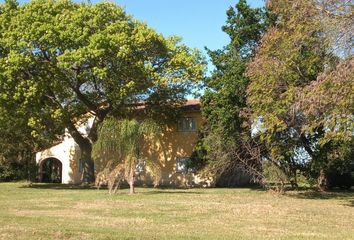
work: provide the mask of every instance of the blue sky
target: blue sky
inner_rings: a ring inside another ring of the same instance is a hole
[[[176,35],[181,36],[186,44],[191,47],[202,49],[206,46],[212,49],[217,49],[227,44],[229,40],[228,36],[222,32],[221,27],[225,24],[226,16],[226,11],[229,6],[234,6],[239,0],[114,0],[118,4],[125,7],[127,13],[131,14],[138,19],[146,22],[149,26],[154,28],[159,32],[165,35]],[[263,0],[247,0],[251,6],[263,6]]]
[[[229,37],[221,29],[226,20],[226,11],[230,6],[234,6],[239,0],[116,0],[113,1],[124,7],[127,13],[132,15],[136,18],[143,21],[160,33],[166,36],[175,35],[182,37],[184,43],[190,47],[197,48],[204,52],[205,55],[204,47],[214,50],[219,49],[229,43]],[[264,5],[264,0],[247,0],[252,7],[260,7]],[[209,71],[213,68],[209,63]]]

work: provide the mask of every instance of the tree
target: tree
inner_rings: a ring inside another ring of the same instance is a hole
[[[334,143],[335,139],[329,136],[345,136],[347,141],[353,138],[352,112],[353,72],[349,67],[351,60],[335,51],[336,47],[333,35],[329,34],[331,27],[324,24],[328,19],[328,14],[323,15],[324,9],[322,5],[323,1],[300,0],[294,1],[268,1],[268,6],[277,17],[274,26],[268,29],[266,33],[262,38],[260,46],[253,60],[248,66],[247,75],[251,80],[247,90],[248,96],[247,102],[254,119],[259,119],[259,137],[267,145],[268,153],[266,157],[277,165],[291,178],[295,178],[298,170],[311,171],[306,167],[318,165],[317,174],[325,173],[324,167],[330,154],[335,146],[344,145]],[[327,1],[331,6],[333,15],[341,15],[338,6],[339,1]],[[330,142],[326,141],[327,136],[331,138]],[[325,10],[331,9],[327,4]],[[349,14],[343,8],[344,14]]]
[[[51,143],[57,139],[55,135],[51,135],[41,129],[37,129],[41,132],[41,138],[36,137],[32,134],[33,129],[28,124],[29,117],[18,107],[16,103],[12,102],[3,101],[0,99],[0,163],[0,180],[17,180],[21,179],[34,180],[38,172],[36,171],[35,152]]]
[[[345,58],[352,56],[354,52],[353,45],[353,36],[352,32],[354,31],[353,10],[353,2],[346,0],[316,0],[316,6],[320,13],[319,17],[323,27],[325,31],[327,41],[330,45],[333,51]]]
[[[223,174],[234,174],[234,168],[250,163],[239,159],[250,158],[249,154],[244,155],[241,145],[254,146],[254,144],[246,141],[251,141],[251,127],[248,123],[248,119],[244,113],[246,106],[246,101],[247,95],[246,90],[250,80],[244,75],[247,64],[253,56],[259,41],[266,27],[271,21],[271,16],[264,9],[258,8],[252,8],[247,4],[245,0],[240,0],[235,6],[228,9],[226,25],[222,28],[230,37],[230,44],[220,50],[213,51],[207,50],[215,68],[211,76],[205,80],[206,90],[202,100],[203,108],[202,106],[203,115],[206,120],[206,124],[203,135],[203,141],[209,170],[216,172],[219,176]]]
[[[113,118],[106,118],[103,122],[101,127],[100,127],[98,139],[93,146],[93,155],[96,160],[105,162],[112,161],[114,166],[124,162],[125,168],[125,172],[126,178],[130,186],[130,194],[135,194],[134,187],[136,166],[139,162],[139,157],[141,154],[140,148],[141,150],[148,140],[153,141],[161,134],[161,129],[156,122],[147,119],[139,122],[134,119],[126,119],[120,120]],[[148,161],[154,161],[151,159],[145,159]]]
[[[179,38],[175,37],[166,38],[144,24],[127,15],[120,7],[113,3],[98,3],[93,5],[88,3],[76,3],[69,1],[35,0],[20,6],[15,0],[8,0],[0,6],[0,65],[1,97],[4,101],[15,102],[29,117],[29,125],[34,129],[45,129],[50,132],[58,127],[67,129],[81,149],[81,157],[84,163],[84,182],[92,182],[94,178],[93,161],[91,157],[92,143],[96,141],[98,124],[102,122],[110,112],[123,116],[135,107],[137,102],[145,101],[146,111],[166,113],[165,109],[172,109],[182,103],[184,97],[192,91],[194,85],[203,75],[204,65],[199,53],[179,43]],[[75,122],[89,112],[95,117],[93,126],[88,136],[81,134]]]

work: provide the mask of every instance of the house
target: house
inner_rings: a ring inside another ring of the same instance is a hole
[[[197,98],[193,100],[188,100],[182,108],[183,112],[183,116],[174,123],[164,128],[158,141],[146,145],[141,151],[140,162],[137,167],[138,174],[137,183],[151,185],[153,184],[178,186],[185,185],[211,184],[206,181],[187,169],[187,163],[191,156],[198,137],[198,130],[202,124],[202,119],[200,109],[200,102]],[[69,133],[66,132],[62,141],[58,144],[42,151],[36,154],[36,160],[39,166],[39,180],[43,182],[51,182],[70,183],[77,184],[81,183],[82,169],[80,159],[80,151],[79,147]],[[88,134],[94,120],[92,116],[85,122],[80,124],[79,131],[84,134]],[[104,169],[106,163],[95,162],[95,169],[96,174]],[[146,166],[144,159],[152,159],[155,164],[152,166]]]

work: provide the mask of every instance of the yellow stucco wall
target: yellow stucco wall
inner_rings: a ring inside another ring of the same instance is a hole
[[[145,160],[146,164],[145,167],[145,171],[137,176],[137,184],[145,185],[161,185],[184,186],[191,184],[196,177],[192,174],[185,174],[176,172],[176,157],[189,157],[191,156],[198,137],[198,130],[202,124],[202,119],[200,111],[195,111],[191,112],[185,112],[183,117],[190,117],[195,119],[196,125],[196,130],[187,132],[177,131],[177,122],[164,127],[161,136],[156,140],[146,140],[141,151],[140,159]],[[96,163],[96,171],[98,172],[104,169],[104,164]]]
[[[156,179],[160,185],[185,185],[192,180],[193,176],[192,174],[185,174],[176,172],[176,157],[189,157],[191,156],[198,138],[198,130],[202,123],[201,112],[186,112],[183,117],[187,117],[194,118],[196,122],[196,130],[188,132],[177,131],[177,123],[166,126],[158,140],[152,144],[149,141],[142,150],[141,159],[149,159],[156,163],[155,169],[159,174]],[[153,181],[150,176],[153,172],[150,166],[147,165],[146,172],[137,178],[143,183],[151,184]]]

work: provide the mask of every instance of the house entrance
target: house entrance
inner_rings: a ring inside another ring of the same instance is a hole
[[[42,160],[40,166],[40,182],[49,183],[61,183],[62,181],[62,164],[59,159],[53,158],[49,158]]]

